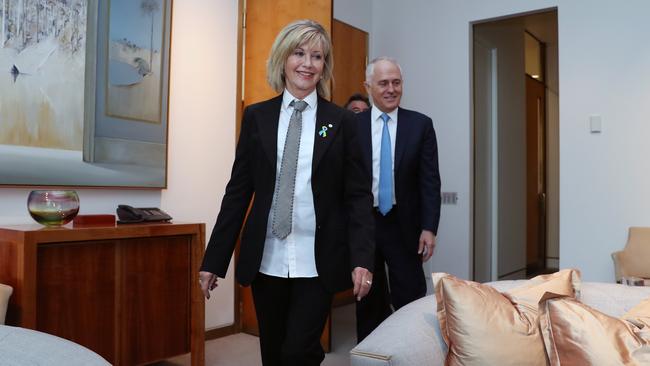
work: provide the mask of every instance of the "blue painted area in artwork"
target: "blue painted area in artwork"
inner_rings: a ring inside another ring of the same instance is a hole
[[[151,24],[152,18],[151,14],[145,14],[141,9],[142,0],[111,0],[110,5],[110,14],[119,14],[119,16],[111,16],[110,21],[110,30],[109,39],[116,41],[125,39],[141,48],[149,49],[151,38]],[[162,0],[154,0],[158,5],[158,10],[153,13],[153,47],[154,51],[159,51],[162,47],[162,19],[164,4]]]
[[[138,83],[143,80],[143,76],[139,73],[137,68],[127,63],[115,60],[109,60],[109,74],[110,79],[109,81],[111,85],[120,86],[124,86],[133,85]]]

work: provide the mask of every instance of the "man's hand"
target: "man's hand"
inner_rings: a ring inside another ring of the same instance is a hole
[[[431,231],[427,230],[422,230],[422,232],[419,241],[419,245],[418,254],[422,254],[422,261],[425,262],[431,258],[433,254],[436,243],[436,236]]]
[[[199,281],[201,289],[206,299],[210,299],[210,291],[218,286],[217,281],[217,276],[213,273],[201,271],[199,274]]]
[[[354,286],[353,292],[356,297],[357,301],[359,301],[368,294],[372,284],[372,273],[365,268],[360,267],[356,267],[352,273],[352,279]]]

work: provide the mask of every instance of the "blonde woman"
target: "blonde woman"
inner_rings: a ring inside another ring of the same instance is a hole
[[[262,360],[265,366],[282,365],[319,365],[324,358],[320,340],[334,293],[352,287],[359,300],[371,289],[374,258],[374,224],[372,211],[371,174],[362,162],[353,114],[327,101],[332,70],[331,38],[321,25],[311,20],[300,20],[287,25],[278,35],[272,47],[267,67],[267,81],[280,95],[269,100],[249,106],[245,109],[232,172],[204,258],[200,274],[200,284],[207,299],[217,284],[217,277],[224,277],[242,226],[241,244],[236,276],[239,283],[245,286],[251,285],[259,325]],[[252,205],[245,223],[244,218],[252,199]]]

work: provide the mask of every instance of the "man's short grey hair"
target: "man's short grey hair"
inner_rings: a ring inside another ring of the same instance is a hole
[[[382,61],[387,61],[392,63],[397,66],[400,72],[402,75],[402,71],[401,67],[396,59],[391,57],[385,56],[380,56],[370,61],[366,68],[366,82],[369,83],[374,71],[374,67],[377,62]]]

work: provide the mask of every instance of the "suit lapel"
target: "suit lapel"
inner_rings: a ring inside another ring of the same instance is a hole
[[[317,109],[315,135],[312,165],[312,174],[317,171],[318,166],[325,153],[334,139],[339,128],[341,121],[339,116],[332,104],[319,96]]]
[[[277,139],[279,119],[282,99],[282,93],[280,95],[266,102],[261,106],[260,111],[261,118],[260,118],[258,123],[259,139],[268,158],[273,167],[275,168],[277,163]]]
[[[366,165],[372,169],[372,127],[371,114],[370,110],[369,110],[358,115],[358,123],[360,123],[360,126],[358,138],[362,149],[363,158]]]
[[[394,168],[396,174],[399,170],[399,166],[408,142],[408,137],[410,134],[410,126],[405,115],[405,114],[401,108],[398,108],[398,117],[396,137],[395,155]]]

